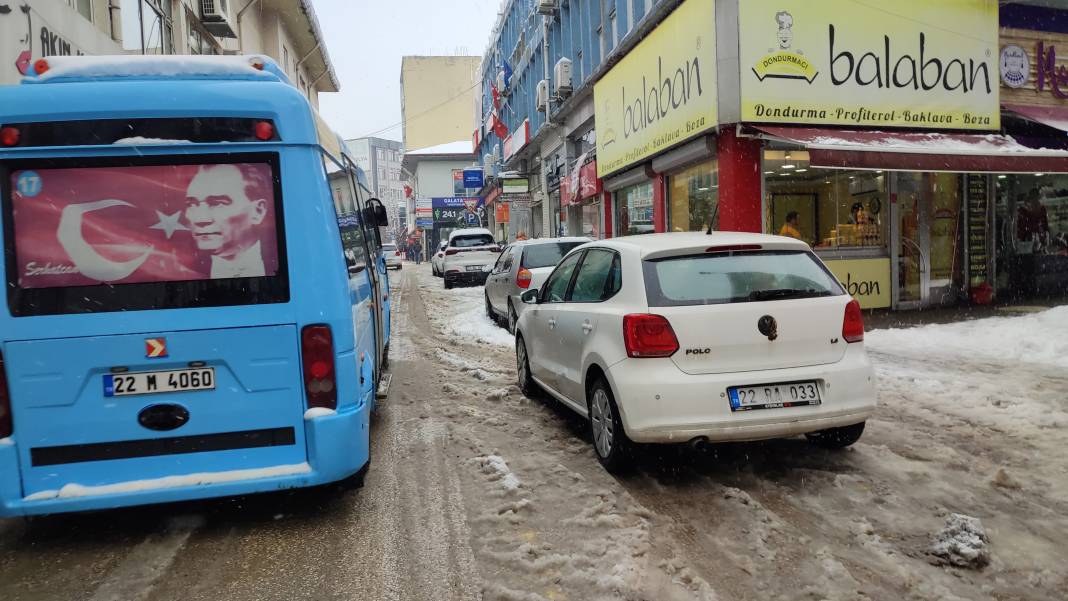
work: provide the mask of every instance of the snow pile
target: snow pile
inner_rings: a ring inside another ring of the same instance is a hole
[[[46,57],[50,69],[42,75],[29,79],[43,82],[63,78],[169,77],[188,76],[226,78],[240,77],[270,80],[277,79],[275,75],[251,67],[249,56],[190,56],[105,55],[101,56],[56,56]],[[270,59],[263,58],[264,63]]]
[[[502,487],[509,491],[514,491],[519,489],[521,483],[511,470],[504,459],[498,455],[489,455],[475,458],[480,465],[483,473],[490,475],[492,480],[498,481]]]
[[[877,137],[881,132],[864,133],[850,136],[844,133],[840,136],[802,136],[810,147],[839,150],[850,149],[858,151],[884,151],[955,154],[1028,153],[1046,155],[1066,155],[1065,151],[1042,148],[1038,149],[1023,145],[1011,136],[989,134],[985,136],[967,134],[963,135],[950,135],[934,133],[906,133],[884,134],[885,137]]]
[[[172,139],[151,138],[136,136],[116,140],[112,145],[168,145],[191,144],[194,142],[187,140]]]
[[[967,568],[981,568],[989,564],[990,558],[988,547],[989,539],[979,519],[961,514],[954,513],[949,516],[943,529],[938,532],[928,551],[935,561],[936,565],[950,565]]]
[[[0,446],[10,446],[14,445],[14,443],[13,439],[9,437],[5,437],[5,438],[0,439]]]
[[[874,330],[865,334],[865,344],[871,350],[888,354],[929,357],[936,356],[962,357],[1000,361],[1013,360],[1030,363],[1039,363],[1068,368],[1068,306],[1061,306],[1043,312],[1019,316],[988,318],[948,324],[936,324],[910,328]]]
[[[282,465],[264,468],[200,473],[171,476],[161,478],[121,482],[106,485],[92,486],[70,483],[57,490],[45,490],[26,496],[23,500],[27,502],[41,501],[59,498],[73,498],[114,494],[126,494],[165,489],[216,484],[239,481],[305,474],[311,473],[311,466],[307,463],[291,465]]]
[[[431,321],[447,336],[459,338],[461,342],[488,344],[509,348],[515,346],[514,337],[506,330],[490,320],[486,314],[484,288],[480,287],[455,288],[448,291],[441,289],[440,279],[435,278],[428,283],[429,273],[422,273],[425,278],[420,284],[426,293],[427,311]]]
[[[304,414],[304,420],[310,420],[321,417],[337,415],[336,410],[322,407],[315,407],[307,410]]]

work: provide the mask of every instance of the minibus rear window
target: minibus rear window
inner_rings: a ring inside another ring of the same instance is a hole
[[[0,169],[2,179],[9,307],[15,316],[258,304],[289,301],[277,155],[273,153],[240,154],[137,158],[51,159],[5,163]]]

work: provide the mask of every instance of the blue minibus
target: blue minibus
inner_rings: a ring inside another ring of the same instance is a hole
[[[0,516],[35,515],[264,492],[361,478],[369,463],[369,428],[388,343],[388,283],[380,264],[378,227],[387,225],[382,203],[360,192],[352,160],[305,99],[270,59],[255,57],[55,57],[37,61],[22,85],[0,87],[0,239],[5,255],[0,274],[7,287],[0,316]],[[340,169],[356,203],[348,214],[338,214],[329,176]]]

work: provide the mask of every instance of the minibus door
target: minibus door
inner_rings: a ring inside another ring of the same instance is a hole
[[[361,186],[355,177],[355,167],[346,156],[345,160],[357,204],[357,211],[360,216],[360,224],[364,231],[363,239],[367,256],[372,259],[373,268],[369,269],[374,306],[374,313],[376,356],[376,360],[374,364],[374,375],[376,386],[381,382],[385,350],[385,339],[383,277],[385,270],[384,260],[381,256],[381,244],[376,224],[369,223],[366,214],[366,200],[363,195]]]

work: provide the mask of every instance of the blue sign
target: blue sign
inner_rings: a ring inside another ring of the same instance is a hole
[[[464,169],[463,171],[464,189],[481,189],[484,185],[484,171],[480,168],[475,168],[473,169]]]
[[[15,186],[18,193],[24,197],[31,198],[37,196],[41,191],[43,186],[43,182],[39,174],[34,171],[24,171],[17,178]]]
[[[433,215],[434,222],[443,226],[454,227],[480,227],[486,225],[486,217],[485,200],[480,197],[444,197],[432,199]]]
[[[432,228],[434,224],[434,221],[432,217],[416,217],[416,226],[423,228]]]

